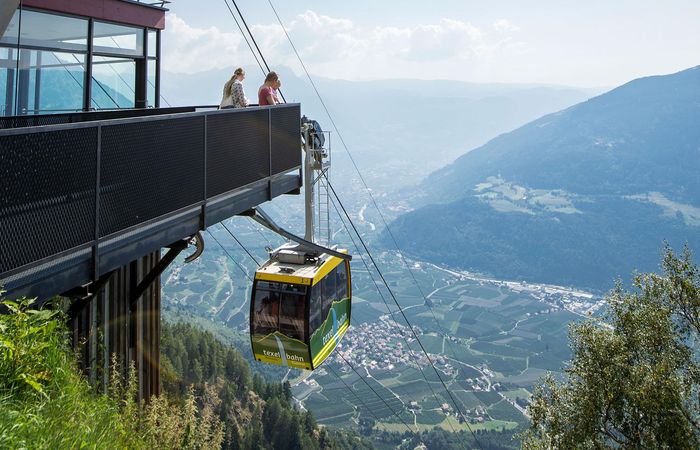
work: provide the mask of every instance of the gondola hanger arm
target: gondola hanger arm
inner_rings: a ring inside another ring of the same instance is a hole
[[[349,261],[353,258],[350,254],[339,252],[309,241],[295,235],[276,224],[272,218],[268,215],[259,207],[254,207],[240,214],[250,217],[257,222],[274,232],[286,238],[299,244],[304,249],[319,254],[323,253]]]

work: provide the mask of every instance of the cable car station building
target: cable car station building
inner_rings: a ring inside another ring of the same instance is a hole
[[[160,34],[165,25],[165,2],[139,2],[128,0],[61,1],[49,0],[4,0],[0,8],[0,255],[0,286],[8,298],[37,297],[42,301],[57,295],[71,298],[70,321],[75,342],[82,350],[82,365],[93,383],[107,384],[112,353],[123,368],[136,364],[140,399],[159,393],[160,275],[201,230],[283,194],[298,194],[302,185],[300,141],[300,105],[293,104],[220,110],[191,107],[160,108]]]

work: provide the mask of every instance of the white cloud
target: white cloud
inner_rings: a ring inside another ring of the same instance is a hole
[[[515,32],[520,30],[520,28],[512,23],[507,19],[500,19],[493,24],[493,28],[497,31],[502,32]]]
[[[234,65],[228,55],[241,54],[241,44],[243,40],[239,33],[223,32],[214,26],[204,29],[190,27],[183,19],[174,14],[167,14],[167,25],[163,37],[163,68],[168,71],[182,73],[192,73]]]
[[[499,20],[487,31],[470,23],[452,19],[443,19],[435,23],[399,27],[387,26],[365,27],[347,19],[325,16],[309,10],[297,16],[286,27],[309,70],[318,75],[344,79],[393,78],[417,77],[424,78],[452,78],[465,67],[469,67],[472,73],[486,70],[475,67],[482,63],[488,65],[490,60],[513,49],[510,35],[519,29],[506,19]],[[223,32],[215,27],[200,29],[191,27],[175,14],[168,14],[164,40],[164,67],[167,71],[190,73],[199,71],[254,63],[249,50],[239,33]],[[268,62],[273,66],[286,65],[296,70],[301,69],[282,29],[276,24],[258,24],[252,26],[252,30]]]

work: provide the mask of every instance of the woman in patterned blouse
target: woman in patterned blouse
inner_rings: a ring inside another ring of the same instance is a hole
[[[221,109],[230,108],[239,108],[248,106],[249,102],[244,93],[242,83],[245,78],[245,71],[241,68],[236,68],[232,77],[224,86],[222,100],[220,106]]]

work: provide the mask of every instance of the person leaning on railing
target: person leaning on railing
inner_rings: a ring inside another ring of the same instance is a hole
[[[263,84],[258,91],[258,100],[260,106],[274,105],[278,103],[277,97],[275,93],[276,87],[278,85],[279,79],[278,75],[274,72],[269,72],[267,75]]]
[[[224,86],[222,99],[220,105],[220,109],[233,108],[239,108],[248,106],[249,102],[244,92],[242,83],[245,78],[245,71],[240,67],[235,70],[233,75],[230,80],[226,82]]]

